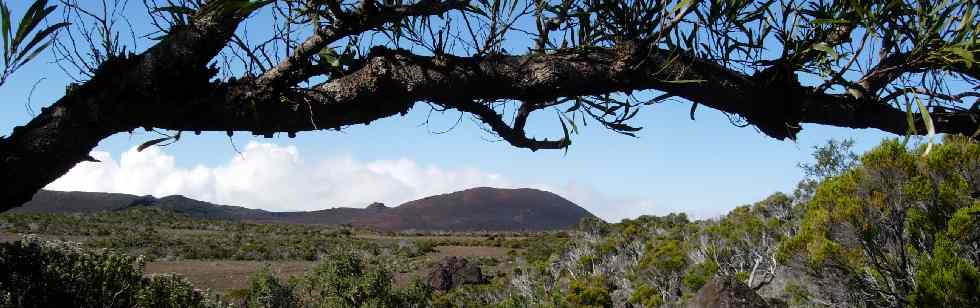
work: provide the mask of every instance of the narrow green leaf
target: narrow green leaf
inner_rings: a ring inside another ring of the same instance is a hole
[[[160,138],[151,140],[144,143],[137,147],[137,151],[140,152],[151,146],[155,145],[160,143],[171,139],[173,137],[163,137],[165,138]]]
[[[0,1],[0,23],[2,23],[3,48],[4,54],[5,65],[9,65],[9,60],[10,50],[9,52],[10,34],[11,23],[10,16],[10,11],[6,4]]]
[[[563,117],[567,120],[571,127],[572,133],[577,134],[578,134],[578,129],[576,124],[573,118],[568,117],[568,115],[567,114],[563,114]]]
[[[160,7],[155,9],[150,12],[154,13],[163,12],[179,15],[193,15],[197,11],[191,8],[183,6],[168,6],[166,7]]]
[[[838,53],[831,46],[826,43],[822,42],[813,44],[812,49],[816,50],[821,51],[829,55],[833,58],[835,59],[839,57]]]
[[[47,41],[39,47],[33,50],[35,51],[29,54],[21,60],[18,61],[21,63],[16,64],[19,66],[29,62],[39,55],[40,54],[51,45],[52,41]]]
[[[606,125],[613,129],[620,132],[636,132],[641,130],[643,128],[639,127],[633,127],[625,124],[617,123],[610,123]]]
[[[836,19],[820,18],[816,18],[818,19],[814,19],[811,23],[817,25],[833,24],[836,25],[845,25],[850,23],[850,22],[844,19]]]
[[[471,12],[478,15],[486,17],[490,17],[483,9],[475,5],[471,4],[469,5],[468,5],[466,9]]]
[[[332,68],[338,68],[340,65],[340,57],[334,49],[330,47],[325,47],[319,51],[318,54],[322,63]]]
[[[644,103],[644,105],[652,105],[660,102],[675,95],[668,93],[664,93]]]
[[[18,59],[14,63],[18,66],[24,65],[32,60],[42,52],[49,47],[49,45],[53,42],[49,40],[37,48],[32,52],[22,59],[19,55]]]
[[[966,15],[961,19],[960,24],[957,28],[956,32],[962,31],[968,26],[974,24],[973,19],[973,10],[972,8],[968,8],[967,10],[966,8]]]
[[[906,117],[908,128],[906,132],[905,137],[903,141],[903,146],[907,145],[907,144],[910,139],[912,135],[917,135],[917,131],[914,118],[914,114],[913,109],[911,103],[907,100],[905,100],[906,110]]]
[[[24,40],[29,33],[33,31],[42,20],[56,8],[54,6],[46,8],[43,7],[47,0],[38,0],[25,14],[22,18],[16,34],[14,37],[12,44],[11,51],[14,52],[18,51],[19,44]]]
[[[17,56],[14,61],[16,63],[29,52],[31,52],[34,46],[59,29],[65,27],[70,24],[66,22],[62,22],[51,26],[34,35],[31,41],[26,45],[24,47]],[[41,50],[45,49],[42,46]]]
[[[569,141],[570,141],[570,137],[569,133],[568,128],[565,123],[563,118],[562,118],[559,113],[559,119],[563,130],[564,136],[564,140]],[[566,145],[563,155],[567,155],[568,148]]]
[[[976,62],[974,58],[973,53],[966,49],[961,47],[947,47],[946,50],[958,56],[962,59],[967,63],[971,63]]]
[[[935,136],[935,129],[934,124],[925,104],[916,96],[915,99],[927,130],[927,134],[928,142],[927,147],[922,156],[924,157],[928,155],[932,149],[934,136]]]
[[[675,6],[672,8],[672,12],[677,13],[686,8],[690,5],[691,1],[692,0],[682,0],[677,2]]]

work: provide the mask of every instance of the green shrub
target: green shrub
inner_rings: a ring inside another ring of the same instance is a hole
[[[909,296],[909,301],[916,307],[980,307],[980,274],[975,266],[971,262],[956,255],[954,243],[942,237],[937,243],[931,258],[923,257],[922,265],[916,273],[917,286]]]
[[[719,266],[716,262],[709,260],[704,262],[691,266],[683,278],[683,284],[692,291],[697,291],[710,279],[719,271]]]
[[[93,251],[84,249],[75,243],[44,241],[34,238],[28,238],[21,241],[0,244],[0,307],[131,307],[135,306],[152,307],[201,307],[211,305],[203,300],[205,296],[193,290],[189,283],[177,277],[161,276],[150,278],[143,278],[143,259],[105,250]]]
[[[294,293],[295,285],[291,283],[283,283],[272,273],[267,265],[253,274],[250,279],[250,286],[247,292],[246,301],[249,307],[280,308],[297,307],[299,302]]]
[[[136,301],[139,307],[166,307],[170,308],[187,307],[207,307],[216,306],[216,304],[209,303],[205,297],[200,293],[195,291],[192,284],[186,279],[177,275],[167,274],[153,276],[145,280],[143,286],[136,295]]]
[[[660,293],[654,288],[646,284],[641,284],[636,287],[628,302],[642,305],[644,307],[649,307],[649,308],[662,306],[663,302],[663,299]]]
[[[359,257],[350,253],[343,253],[324,258],[306,277],[306,293],[311,295],[311,302],[321,307],[420,307],[428,305],[428,300],[431,290],[425,284],[415,283],[413,287],[403,290],[397,290],[393,288],[392,283],[393,276],[386,268],[378,266],[370,267]]]
[[[584,279],[573,280],[570,285],[566,300],[573,307],[612,307],[612,300],[610,295],[610,291],[605,280],[600,278],[589,277]]]

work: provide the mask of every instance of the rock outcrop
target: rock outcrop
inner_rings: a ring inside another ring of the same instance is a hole
[[[702,287],[688,303],[687,308],[770,308],[766,301],[752,289],[736,278],[731,276],[716,276]]]
[[[453,257],[446,257],[437,264],[428,275],[428,280],[429,284],[434,290],[447,291],[465,284],[473,284],[484,283],[488,280],[484,276],[479,266],[470,262],[465,258],[452,256]]]

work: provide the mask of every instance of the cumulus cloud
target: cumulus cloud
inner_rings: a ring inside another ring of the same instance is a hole
[[[579,205],[608,222],[618,222],[626,218],[634,218],[644,215],[654,215],[661,216],[673,213],[686,213],[691,219],[702,219],[715,217],[722,213],[722,209],[680,207],[676,206],[667,206],[653,200],[652,196],[632,195],[618,195],[606,193],[597,189],[592,185],[574,181],[558,185],[529,185],[532,187],[553,192]]]
[[[294,146],[280,146],[266,143],[250,142],[239,155],[235,155],[225,164],[213,167],[200,165],[189,168],[178,167],[174,157],[155,147],[139,152],[135,148],[122,153],[117,161],[109,153],[96,151],[91,154],[102,163],[81,163],[64,176],[49,185],[47,189],[64,190],[110,192],[160,196],[179,194],[205,201],[278,211],[285,210],[313,210],[341,206],[359,207],[377,201],[389,204],[396,204],[434,194],[445,193],[477,186],[513,187],[508,180],[499,175],[472,168],[446,169],[435,166],[423,166],[409,159],[383,160],[368,162],[359,161],[349,156],[338,156],[312,161],[305,160]]]
[[[498,174],[474,168],[445,168],[433,165],[424,165],[407,158],[388,160],[362,161],[348,155],[335,156],[309,160],[300,155],[297,147],[255,142],[250,142],[241,154],[231,157],[226,163],[216,166],[179,167],[174,158],[155,146],[140,152],[133,148],[121,154],[117,161],[110,153],[97,151],[91,153],[100,163],[82,162],[68,173],[46,187],[51,190],[109,192],[161,196],[178,194],[204,201],[277,211],[312,210],[336,207],[362,207],[376,200],[393,206],[419,198],[481,186],[508,188],[521,187],[532,187],[554,192],[580,205],[608,221],[615,221],[644,214],[666,214],[651,201],[640,198],[620,198],[601,193],[591,185],[575,182],[557,184],[547,183],[523,183]]]

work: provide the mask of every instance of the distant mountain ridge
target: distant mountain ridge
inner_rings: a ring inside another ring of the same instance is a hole
[[[11,209],[10,213],[77,212],[84,213],[125,210],[134,207],[152,207],[169,210],[199,218],[240,220],[258,222],[341,225],[345,224],[385,231],[419,230],[470,231],[537,231],[571,229],[584,217],[595,217],[591,213],[575,204],[551,192],[527,188],[509,189],[479,187],[456,192],[432,196],[408,202],[396,207],[388,207],[380,203],[374,203],[364,208],[335,208],[303,212],[273,212],[236,206],[218,205],[177,195],[160,198],[113,193],[69,192],[41,190],[32,200],[23,206]]]

